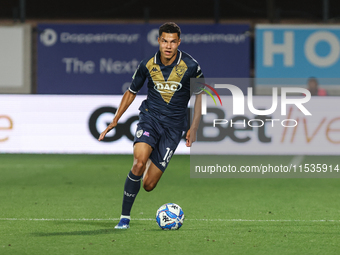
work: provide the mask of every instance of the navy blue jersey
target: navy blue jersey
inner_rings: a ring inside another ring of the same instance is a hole
[[[150,116],[161,123],[162,125],[185,131],[187,128],[187,106],[191,96],[190,87],[190,78],[203,78],[203,74],[197,61],[188,54],[178,50],[178,51],[175,61],[170,65],[166,66],[161,63],[159,50],[153,57],[145,59],[141,62],[134,75],[132,83],[129,89],[132,93],[137,93],[141,88],[148,77],[148,92],[147,99],[143,101],[139,109],[142,112]]]

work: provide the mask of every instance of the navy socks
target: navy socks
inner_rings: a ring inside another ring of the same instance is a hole
[[[140,183],[143,176],[136,176],[130,171],[126,179],[125,185],[124,188],[124,193],[122,209],[122,216],[130,216],[131,209],[135,199],[140,189]]]

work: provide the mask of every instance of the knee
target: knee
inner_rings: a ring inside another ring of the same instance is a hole
[[[156,186],[156,185],[155,183],[143,182],[143,187],[145,191],[149,192],[153,190]]]
[[[131,170],[133,174],[137,176],[141,176],[144,172],[146,164],[146,163],[140,160],[136,159],[133,164],[133,166]]]

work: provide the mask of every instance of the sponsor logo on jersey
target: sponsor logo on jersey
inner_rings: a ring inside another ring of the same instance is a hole
[[[170,103],[171,99],[176,91],[178,91],[182,88],[182,84],[180,83],[184,75],[188,68],[184,61],[182,59],[179,63],[179,64],[172,68],[167,80],[166,81],[163,75],[163,71],[153,72],[154,67],[158,70],[161,70],[160,69],[159,65],[155,64],[154,63],[154,58],[151,58],[146,65],[149,71],[152,80],[154,84],[154,89],[159,92],[163,100],[168,104]]]
[[[159,70],[155,67],[153,67],[151,71],[152,72],[158,72]]]
[[[170,81],[166,81],[168,82],[155,82],[155,84],[154,89],[158,91],[158,92],[162,94],[165,93],[170,93],[172,94],[177,91],[181,89],[182,88],[182,84],[178,82]]]

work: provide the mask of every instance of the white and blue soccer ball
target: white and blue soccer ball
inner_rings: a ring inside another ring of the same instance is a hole
[[[184,214],[182,209],[179,205],[172,203],[168,203],[163,205],[157,210],[156,215],[156,220],[159,227],[164,230],[176,230],[180,228],[183,224],[184,218]]]

